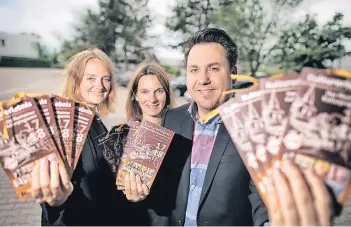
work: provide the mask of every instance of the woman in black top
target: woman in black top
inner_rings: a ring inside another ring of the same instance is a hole
[[[55,161],[41,160],[39,165],[35,169],[33,173],[32,188],[32,195],[42,207],[42,225],[72,225],[89,226],[98,225],[102,226],[119,225],[148,225],[148,221],[147,214],[141,203],[136,203],[128,201],[123,193],[116,189],[115,178],[109,168],[103,156],[101,151],[98,150],[95,138],[107,131],[99,116],[104,116],[114,111],[115,95],[115,85],[113,79],[113,68],[112,63],[108,56],[100,50],[95,48],[83,51],[73,56],[65,71],[66,80],[64,96],[75,100],[84,102],[88,104],[90,108],[95,110],[96,114],[94,118],[82,151],[78,163],[71,180],[64,168]]]

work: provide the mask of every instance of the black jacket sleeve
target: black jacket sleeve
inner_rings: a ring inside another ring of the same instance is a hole
[[[251,193],[249,196],[249,199],[251,203],[252,207],[252,212],[253,222],[255,226],[263,226],[264,224],[269,222],[268,210],[267,209],[255,185],[252,180],[250,180],[250,184],[249,186]]]
[[[149,195],[146,200],[150,222],[150,226],[170,226],[169,217],[170,213],[167,210],[167,196],[165,192],[165,181],[167,177],[167,170],[166,172],[162,164],[155,179],[155,180]],[[162,116],[161,126],[166,127],[167,122],[166,122],[168,111],[167,109]]]

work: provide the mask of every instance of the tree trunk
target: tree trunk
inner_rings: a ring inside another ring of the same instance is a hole
[[[127,46],[126,42],[123,46],[124,55],[124,59],[125,71],[129,70],[128,69],[128,63],[127,50]]]

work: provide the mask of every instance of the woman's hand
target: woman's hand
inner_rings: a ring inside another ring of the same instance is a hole
[[[149,194],[149,189],[146,185],[141,182],[141,178],[137,175],[135,177],[135,175],[132,171],[131,173],[126,175],[125,180],[125,187],[124,192],[128,200],[133,201],[131,202],[136,202],[144,200]]]
[[[73,189],[73,184],[72,184],[65,168],[57,163],[57,161],[49,161],[46,157],[40,160],[39,165],[36,165],[33,170],[32,181],[32,186],[31,190],[33,198],[39,203],[45,202],[52,206],[59,206],[63,204],[67,200],[68,196],[72,193]]]
[[[275,169],[272,178],[271,186],[268,189],[268,194],[267,198],[270,221],[270,226],[281,226],[285,225],[290,226],[306,225],[313,226],[327,226],[331,225],[330,216],[330,208],[331,198],[323,180],[319,177],[310,169],[304,170],[300,169],[290,162],[284,162],[281,170]]]

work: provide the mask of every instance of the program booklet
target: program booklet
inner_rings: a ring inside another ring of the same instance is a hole
[[[147,185],[150,190],[154,180],[166,154],[169,148],[171,142],[174,136],[174,132],[168,129],[148,121],[143,121],[140,125],[135,137],[134,137],[132,149],[125,153],[123,153],[122,159],[123,161],[120,166],[118,174],[119,175],[123,176],[128,173],[132,172],[140,177],[142,182]]]
[[[299,91],[299,98],[294,101],[291,106],[289,120],[283,141],[283,145],[284,158],[288,158],[294,161],[298,165],[302,167],[313,168],[316,172],[325,177],[327,183],[333,190],[339,202],[344,205],[347,200],[351,176],[350,172],[351,162],[350,156],[351,142],[351,81],[346,77],[337,73],[337,71],[324,70],[308,68],[303,68],[300,74],[301,84]]]
[[[8,138],[4,138],[4,129],[2,129],[0,146],[0,158],[1,164],[5,172],[9,179],[11,184],[20,200],[27,200],[31,195],[30,191],[31,187],[31,177],[33,168],[36,162],[42,158],[47,157],[51,160],[55,159],[63,166],[63,162],[55,144],[46,125],[34,98],[28,97],[24,97],[20,102],[13,104],[4,103],[4,113],[0,113],[0,125],[6,124],[6,129],[8,134]]]

